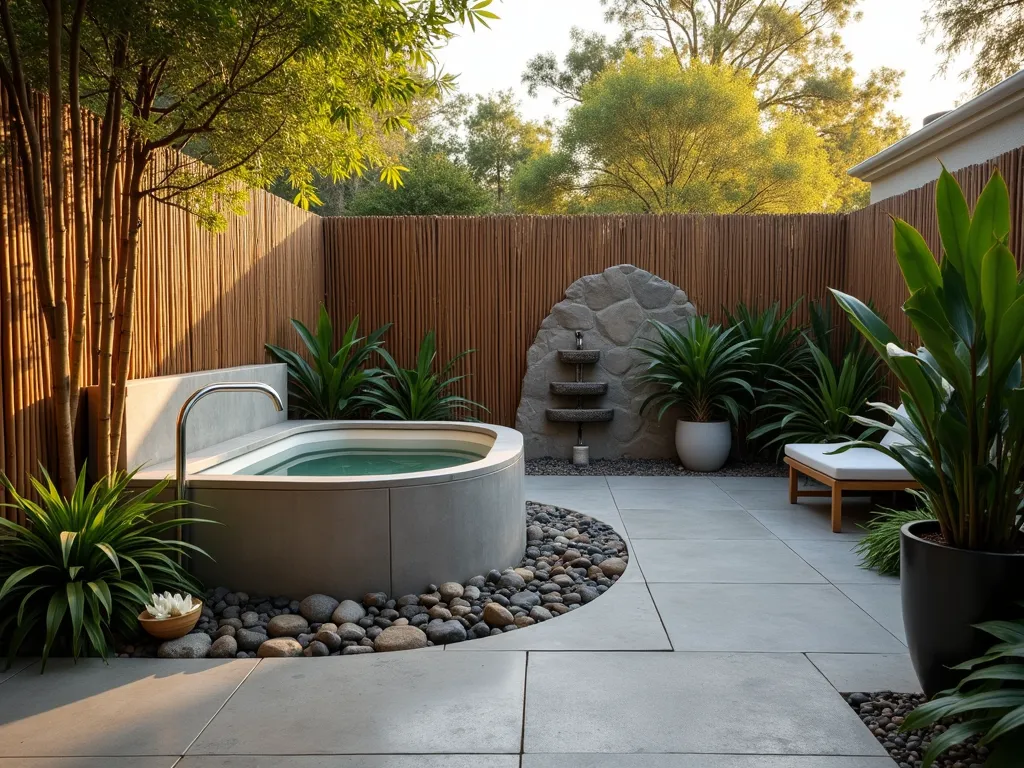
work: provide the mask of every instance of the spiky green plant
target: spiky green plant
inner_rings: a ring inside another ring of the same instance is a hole
[[[778,300],[764,309],[756,309],[743,302],[738,303],[732,311],[725,309],[728,327],[736,329],[737,340],[752,341],[748,360],[751,370],[750,382],[754,391],[754,408],[744,415],[739,426],[740,435],[757,451],[764,447],[755,434],[764,420],[763,414],[756,407],[775,400],[779,395],[776,379],[792,381],[807,355],[802,342],[800,328],[792,323],[792,317],[803,299],[799,299],[783,309]]]
[[[391,326],[390,322],[364,337],[358,337],[359,315],[353,319],[343,335],[340,346],[335,350],[333,324],[325,306],[321,303],[316,333],[311,332],[301,321],[292,318],[291,323],[308,351],[312,365],[296,352],[266,343],[266,348],[275,359],[287,365],[289,381],[289,407],[297,416],[318,419],[344,419],[360,406],[359,397],[369,384],[380,377],[382,370],[366,365],[372,353],[382,351],[383,337]]]
[[[929,768],[944,752],[970,738],[980,736],[979,744],[992,750],[985,762],[986,768],[1019,768],[1024,750],[1024,620],[1010,621],[991,621],[976,625],[978,629],[994,637],[999,641],[984,655],[953,667],[953,669],[971,672],[954,688],[940,692],[933,700],[922,705],[907,715],[901,728],[903,732],[929,727],[948,718],[959,719],[933,740],[923,757],[923,768]]]
[[[382,375],[373,379],[358,400],[371,408],[374,417],[416,421],[441,421],[456,420],[460,411],[487,410],[484,406],[448,390],[467,376],[451,376],[456,363],[476,350],[466,350],[452,358],[435,372],[437,353],[435,332],[429,331],[421,341],[415,367],[407,369],[398,364],[386,350],[377,350],[387,369]]]
[[[846,355],[837,369],[824,351],[808,338],[805,346],[811,362],[796,378],[776,378],[771,381],[778,393],[776,399],[758,406],[758,410],[776,417],[750,432],[749,439],[772,436],[765,446],[778,445],[780,452],[787,443],[824,443],[863,439],[876,431],[857,423],[854,417],[867,414],[869,401],[878,395],[881,388],[881,380],[878,374],[880,363],[876,357],[853,353]]]
[[[882,508],[877,510],[871,520],[861,527],[866,531],[866,535],[857,543],[855,550],[860,556],[863,567],[873,569],[884,575],[900,575],[900,530],[906,523],[935,519],[926,509],[916,508],[908,510],[897,510]]]
[[[683,419],[696,422],[729,421],[735,425],[750,406],[754,392],[749,380],[752,374],[749,358],[754,339],[740,340],[735,328],[723,329],[721,325],[712,325],[706,317],[693,317],[684,331],[657,321],[650,321],[659,338],[636,347],[651,360],[639,377],[639,381],[653,386],[656,390],[641,403],[640,413],[644,413],[650,405],[660,405],[657,415],[659,420],[670,407],[679,406]]]
[[[954,547],[997,552],[1015,552],[1021,541],[1021,477],[1024,470],[1024,398],[1021,357],[1024,352],[1024,289],[1014,256],[1008,247],[1011,224],[1009,190],[996,170],[971,212],[956,179],[943,169],[936,188],[938,227],[944,252],[938,262],[922,236],[906,222],[894,218],[894,248],[910,296],[903,309],[923,343],[916,352],[904,349],[898,337],[870,307],[849,295],[832,290],[839,304],[897,378],[906,415],[883,403],[876,406],[896,423],[891,429],[907,441],[887,446],[864,443],[898,461],[921,486],[919,497],[936,518],[945,542]],[[857,417],[865,425],[888,428],[887,424]]]
[[[42,653],[42,669],[55,646],[63,646],[74,658],[92,652],[106,659],[110,654],[114,632],[131,637],[137,630],[137,616],[156,588],[200,594],[202,586],[182,568],[177,559],[193,553],[207,554],[191,543],[166,537],[185,525],[208,521],[192,518],[174,518],[173,512],[185,502],[158,500],[168,485],[167,480],[138,493],[126,491],[135,473],[117,473],[101,480],[86,493],[86,473],[83,468],[70,499],[62,496],[45,470],[41,470],[42,480],[31,478],[39,503],[19,494],[7,477],[0,473],[0,480],[11,501],[3,505],[21,511],[28,524],[24,526],[0,516],[0,641],[8,637],[8,664],[29,639],[40,643],[30,651]]]

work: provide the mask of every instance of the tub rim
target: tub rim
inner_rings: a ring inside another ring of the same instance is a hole
[[[228,489],[241,487],[262,489],[315,490],[367,489],[402,487],[449,482],[487,475],[510,466],[523,459],[523,435],[514,429],[497,425],[473,422],[352,420],[293,420],[282,422],[188,454],[188,485],[192,488]],[[343,479],[336,477],[298,477],[233,474],[218,475],[202,473],[218,465],[287,438],[306,433],[344,429],[355,430],[434,430],[471,432],[493,437],[494,442],[487,455],[479,460],[458,466],[412,473],[350,477]],[[130,484],[135,487],[147,487],[174,475],[174,461],[166,461],[141,469]]]

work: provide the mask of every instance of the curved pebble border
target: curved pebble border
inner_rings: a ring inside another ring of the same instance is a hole
[[[899,768],[922,768],[924,755],[932,739],[945,732],[952,721],[937,724],[925,730],[915,730],[900,734],[899,729],[908,713],[928,700],[923,694],[894,693],[886,692],[844,694],[849,705],[856,711],[865,725],[882,745]],[[975,738],[962,745],[949,750],[935,761],[934,768],[983,768],[988,752],[987,748],[978,746]]]
[[[576,466],[568,459],[541,458],[528,460],[526,466],[526,475],[593,476],[661,476],[729,477],[784,477],[787,473],[786,465],[780,463],[764,462],[732,461],[716,472],[706,473],[687,470],[677,461],[666,459],[595,459],[585,466]]]
[[[202,616],[193,633],[173,641],[119,648],[119,656],[158,656],[164,658],[236,658],[347,655],[414,649],[498,635],[557,618],[593,601],[616,582],[628,565],[628,553],[624,541],[610,526],[583,513],[527,501],[527,549],[518,567],[477,575],[463,583],[428,584],[423,594],[392,597],[382,592],[365,594],[360,600],[338,600],[326,595],[310,595],[300,601],[285,597],[262,597],[218,587],[206,593]]]

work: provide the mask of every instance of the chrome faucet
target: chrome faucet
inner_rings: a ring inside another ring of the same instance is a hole
[[[186,470],[187,455],[186,450],[186,421],[193,407],[203,398],[216,392],[249,392],[266,394],[273,402],[277,411],[282,411],[284,407],[280,396],[274,388],[266,384],[258,382],[222,382],[206,386],[193,393],[182,406],[177,417],[176,434],[176,456],[175,460],[176,482],[176,500],[185,500],[187,475]]]

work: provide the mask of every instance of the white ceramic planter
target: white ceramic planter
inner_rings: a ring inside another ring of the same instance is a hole
[[[676,425],[675,442],[678,455],[684,467],[692,471],[711,472],[720,469],[729,457],[732,442],[731,427],[728,422],[693,422],[678,420]]]

